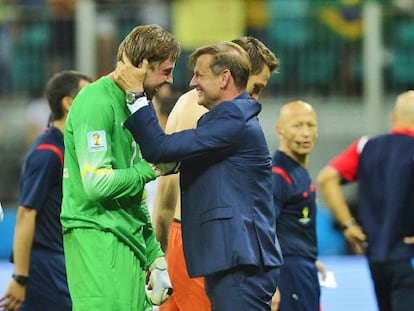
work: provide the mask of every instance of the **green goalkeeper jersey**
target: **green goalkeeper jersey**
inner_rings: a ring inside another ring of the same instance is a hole
[[[163,255],[155,236],[145,201],[145,184],[155,178],[155,174],[149,164],[142,158],[139,147],[127,129],[123,127],[123,123],[130,114],[125,104],[125,94],[110,77],[103,77],[83,89],[76,97],[69,112],[64,132],[65,156],[63,178],[63,197],[61,219],[64,234],[76,228],[89,228],[111,232],[118,237],[119,241],[129,246],[141,261],[143,268],[152,263],[154,259]]]

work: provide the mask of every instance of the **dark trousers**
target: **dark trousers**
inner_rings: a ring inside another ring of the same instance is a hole
[[[19,310],[22,311],[72,311],[72,305],[67,284],[64,258],[63,254],[55,253],[45,249],[40,249],[36,247],[33,247],[31,255],[30,266],[30,279],[27,285],[26,296],[25,300],[22,306]]]
[[[240,265],[228,270],[212,274],[205,277],[205,283],[206,291],[211,303],[213,311],[229,311],[238,310],[261,311],[271,310],[271,299],[277,287],[280,267],[258,267],[254,266]]]
[[[382,311],[410,311],[414,310],[414,258],[411,260],[407,260],[389,263],[378,263],[370,262],[369,265],[374,286],[379,310]]]
[[[284,256],[284,263],[281,268],[279,282],[278,286],[281,296],[279,307],[278,311],[318,311],[320,307],[320,288],[317,269],[314,261],[303,257],[288,256]]]

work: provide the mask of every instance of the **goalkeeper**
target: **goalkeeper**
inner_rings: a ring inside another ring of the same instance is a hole
[[[74,310],[106,310],[111,311],[152,310],[152,303],[161,304],[171,292],[164,256],[154,234],[145,200],[144,185],[177,165],[151,165],[142,159],[140,150],[129,131],[124,128],[122,123],[130,114],[124,102],[134,101],[145,91],[147,98],[152,98],[160,86],[172,83],[172,71],[180,51],[179,45],[170,33],[155,25],[142,25],[134,28],[121,43],[118,50],[118,60],[124,54],[138,66],[143,59],[150,59],[150,65],[143,84],[143,89],[133,93],[126,94],[114,81],[111,75],[103,77],[93,83],[76,97],[66,123],[64,140],[66,149],[63,179],[63,200],[61,217],[68,282]],[[155,282],[150,297],[146,295],[146,273],[148,269],[154,274],[152,278]]]

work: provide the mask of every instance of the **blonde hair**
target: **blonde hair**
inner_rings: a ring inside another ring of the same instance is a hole
[[[168,59],[175,61],[179,56],[181,51],[179,43],[175,39],[172,34],[156,24],[151,24],[149,25],[141,25],[134,28],[124,39],[120,44],[118,48],[117,57],[118,61],[122,60],[123,54],[128,57],[134,66],[138,66],[144,59],[148,60],[150,66],[154,66],[154,64],[160,63]]]

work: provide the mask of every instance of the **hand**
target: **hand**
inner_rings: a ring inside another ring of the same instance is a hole
[[[178,162],[170,162],[166,163],[162,163],[152,164],[152,167],[153,169],[156,173],[157,177],[160,176],[164,176],[177,173],[179,172],[180,164],[182,163]]]
[[[6,292],[3,297],[0,298],[0,308],[4,308],[6,310],[18,310],[21,306],[25,298],[26,292],[26,287],[17,283],[13,278],[10,282]]]
[[[167,265],[165,257],[158,257],[150,267],[149,270],[150,271],[149,284],[148,289],[152,290],[149,296],[151,300],[154,305],[160,305],[167,300],[173,291],[170,279],[168,274]]]
[[[326,275],[326,269],[322,262],[320,260],[316,260],[315,263],[317,270],[321,275],[323,281],[324,279],[325,281]]]
[[[405,244],[414,244],[414,236],[407,236],[409,237],[405,237],[403,240]]]
[[[356,254],[364,254],[365,252],[366,244],[367,246],[366,236],[359,225],[356,224],[343,231],[344,234],[346,238],[349,242],[353,248]]]
[[[144,81],[146,77],[148,66],[148,62],[145,58],[138,68],[134,66],[129,59],[124,53],[122,59],[122,60],[118,62],[115,70],[112,75],[116,83],[126,92],[140,92],[144,91]]]
[[[279,289],[277,288],[272,298],[271,307],[271,311],[276,311],[280,308],[279,307],[281,296]]]

